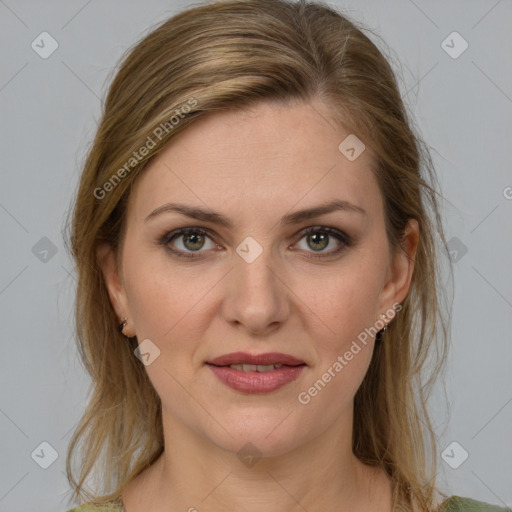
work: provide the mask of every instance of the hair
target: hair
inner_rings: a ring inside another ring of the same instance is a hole
[[[102,243],[110,244],[119,260],[126,228],[126,210],[132,187],[147,165],[174,137],[197,119],[213,112],[249,108],[263,102],[289,103],[319,99],[329,106],[336,121],[356,135],[375,154],[374,171],[383,199],[387,235],[392,250],[400,250],[408,219],[418,220],[420,233],[411,285],[401,309],[377,343],[366,375],[354,400],[353,453],[364,463],[382,467],[392,479],[395,508],[409,510],[414,502],[421,511],[433,510],[436,494],[436,437],[427,409],[429,393],[446,360],[448,337],[441,292],[440,246],[448,253],[437,198],[437,179],[428,148],[416,133],[405,107],[390,63],[359,25],[323,2],[276,0],[228,0],[196,5],[161,23],[126,53],[108,91],[97,131],[85,161],[73,207],[68,245],[76,266],[77,282],[75,313],[78,353],[92,381],[87,406],[68,446],[66,472],[76,500],[85,498],[98,505],[118,499],[127,483],[154,462],[165,451],[160,400],[141,363],[134,355],[137,337],[127,339],[118,331],[118,322],[95,251]],[[92,493],[87,490],[86,479],[95,474],[101,484]]]

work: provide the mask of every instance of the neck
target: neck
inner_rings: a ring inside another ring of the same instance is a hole
[[[228,510],[243,510],[247,512],[258,512],[265,508],[276,512],[314,511],[352,512],[380,510],[391,510],[391,492],[390,483],[382,470],[365,465],[353,455],[351,447],[351,432],[340,431],[340,425],[336,424],[316,438],[280,456],[245,458],[245,464],[237,454],[224,450],[172,419],[164,416],[165,451],[144,476],[136,492],[123,497],[127,512],[137,512],[144,507],[156,512],[174,510],[221,512]],[[180,439],[178,444],[173,439]]]

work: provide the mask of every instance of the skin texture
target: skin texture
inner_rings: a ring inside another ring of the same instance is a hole
[[[298,394],[309,389],[350,347],[357,336],[406,297],[410,284],[418,238],[418,222],[410,220],[403,250],[392,254],[386,237],[382,197],[371,168],[374,160],[369,147],[354,161],[347,160],[337,147],[350,133],[329,119],[329,107],[317,100],[286,105],[262,103],[249,110],[213,113],[185,129],[150,163],[136,183],[128,205],[126,234],[118,268],[114,254],[104,245],[98,252],[110,297],[119,319],[128,318],[124,334],[150,340],[160,349],[160,356],[145,369],[162,401],[166,450],[157,462],[131,482],[122,496],[127,512],[195,509],[200,510],[289,511],[391,511],[390,483],[384,472],[362,464],[351,452],[353,398],[368,369],[374,343],[372,337],[343,369],[307,404],[299,403]],[[253,353],[281,352],[295,356],[308,364],[298,379],[271,393],[257,395],[239,392],[222,384],[204,362],[235,350]],[[338,210],[294,225],[279,225],[281,216],[336,199],[346,200],[364,209],[366,214]],[[231,219],[231,229],[169,211],[144,221],[153,210],[171,201],[216,211]],[[181,227],[201,227],[210,234],[192,240],[180,235],[167,245],[197,257],[193,260],[171,255],[159,241],[167,233]],[[330,235],[327,241],[302,234],[310,226],[331,227],[349,235],[354,242],[347,246]],[[254,238],[264,252],[249,264],[235,250],[248,237]],[[251,467],[242,463],[236,453],[249,441],[263,456]]]

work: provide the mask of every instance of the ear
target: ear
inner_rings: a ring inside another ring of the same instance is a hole
[[[413,274],[416,253],[419,241],[419,225],[417,219],[409,219],[408,223],[401,239],[401,248],[394,252],[388,273],[387,280],[381,295],[380,313],[384,312],[392,308],[394,304],[402,302],[408,294]]]
[[[99,246],[96,253],[99,266],[102,271],[111,303],[118,317],[118,322],[121,323],[124,318],[130,319],[131,316],[122,276],[113,247],[105,243]],[[130,328],[130,320],[123,331],[125,335],[130,337],[135,335]]]

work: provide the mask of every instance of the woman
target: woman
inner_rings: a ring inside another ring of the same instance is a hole
[[[94,143],[87,158],[75,204],[70,240],[78,275],[76,318],[80,353],[94,384],[91,400],[69,446],[67,472],[76,497],[90,501],[73,511],[265,510],[408,511],[503,510],[471,500],[445,496],[435,485],[437,442],[426,411],[426,391],[445,361],[447,329],[442,310],[437,240],[447,249],[436,200],[435,177],[428,154],[410,126],[391,67],[375,45],[348,19],[321,3],[250,0],[209,3],[180,13],[149,34],[126,57],[111,86]],[[100,483],[89,493],[84,481],[94,474]]]

